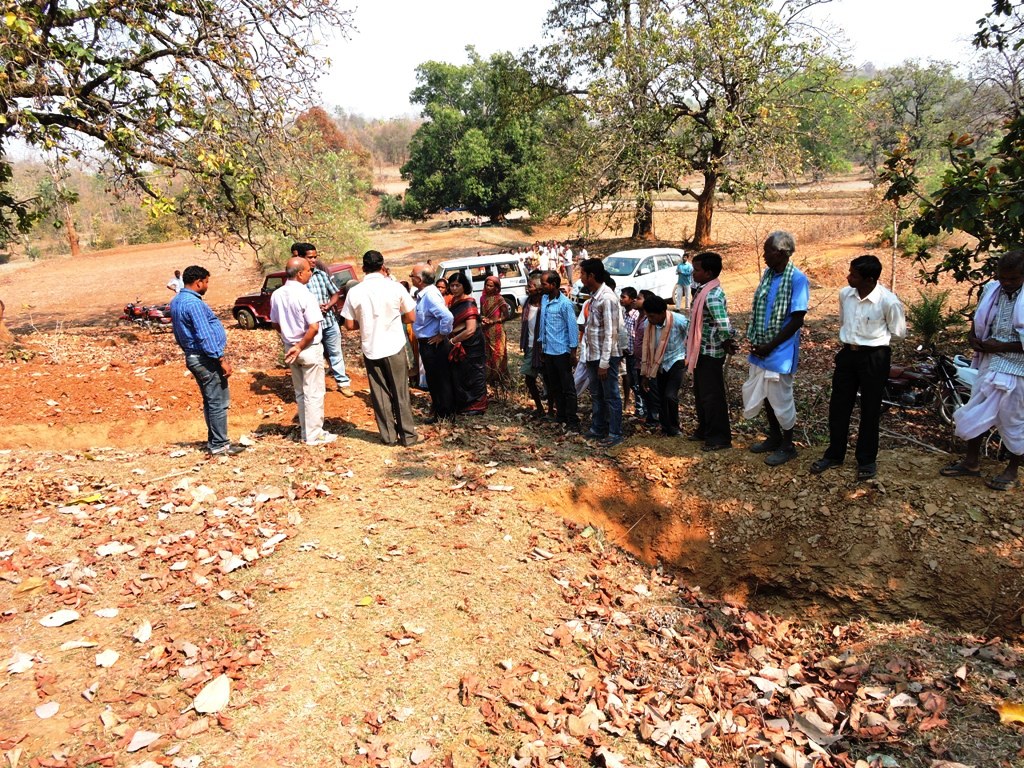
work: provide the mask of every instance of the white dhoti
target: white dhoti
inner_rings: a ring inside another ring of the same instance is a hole
[[[578,398],[582,397],[584,393],[589,391],[589,374],[587,366],[581,355],[574,371],[574,381],[577,397]]]
[[[991,429],[996,429],[999,433],[1003,443],[1010,452],[1016,455],[1024,455],[1024,377],[989,370],[989,357],[982,362],[968,402],[954,414],[955,434],[962,439],[969,440],[979,436]]]
[[[797,414],[793,390],[794,374],[782,374],[767,370],[754,364],[750,364],[749,376],[743,386],[744,419],[752,419],[761,411],[764,401],[768,400],[783,430],[794,429]]]

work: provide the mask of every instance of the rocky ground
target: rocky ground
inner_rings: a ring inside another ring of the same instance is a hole
[[[844,236],[802,263],[818,287],[800,382],[802,446],[800,460],[771,471],[742,448],[759,438],[756,423],[737,424],[736,450],[713,454],[633,428],[626,443],[605,454],[526,419],[521,392],[502,395],[485,416],[447,429],[423,427],[424,442],[408,450],[377,443],[355,342],[345,341],[357,397],[328,392],[328,427],[343,439],[312,452],[288,440],[295,408],[272,332],[228,329],[233,360],[231,430],[252,444],[241,457],[210,460],[200,451],[204,431],[198,397],[170,337],[106,323],[138,284],[151,285],[193,251],[96,254],[87,262],[50,262],[0,275],[0,286],[21,345],[0,368],[0,737],[0,748],[10,766],[483,765],[891,766],[1017,765],[1023,762],[1020,673],[1022,496],[936,476],[955,444],[929,411],[890,414],[878,480],[858,484],[846,468],[811,477],[807,466],[820,454],[835,324],[829,310],[842,267],[861,244]],[[243,261],[215,275],[210,304],[222,312],[258,279]],[[727,281],[738,317],[757,273],[745,245],[722,249],[748,267]],[[394,231],[382,236],[403,265],[425,257],[429,240]],[[484,230],[452,235],[468,251],[488,239],[539,236]],[[740,359],[730,365],[729,385],[737,394],[745,369]],[[74,321],[74,306],[88,307],[89,324]]]

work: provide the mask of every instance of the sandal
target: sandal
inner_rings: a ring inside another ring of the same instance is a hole
[[[1020,486],[1020,479],[1006,479],[995,476],[986,481],[986,485],[991,489],[999,491],[1007,491],[1021,487]]]
[[[946,477],[980,477],[980,469],[973,469],[966,466],[961,459],[943,467],[940,471],[940,475]]]

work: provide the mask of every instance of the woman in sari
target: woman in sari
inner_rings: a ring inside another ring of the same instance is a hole
[[[508,369],[507,346],[507,339],[503,323],[511,316],[511,309],[500,293],[500,277],[490,275],[486,280],[480,304],[481,319],[486,347],[486,361],[487,383],[503,389],[508,387],[510,382]]]
[[[470,282],[462,271],[451,277],[449,287],[452,297],[450,309],[454,318],[452,334],[448,337],[453,347],[449,357],[453,377],[456,406],[461,414],[480,414],[486,411],[488,402],[486,384],[486,347],[477,305],[471,294],[472,288]]]

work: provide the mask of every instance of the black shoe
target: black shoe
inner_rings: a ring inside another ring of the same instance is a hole
[[[698,432],[693,432],[687,436],[687,440],[693,442],[704,442],[705,438],[704,436]]]
[[[701,450],[705,452],[711,452],[733,448],[732,447],[731,443],[713,443],[707,442],[702,446]]]
[[[764,463],[769,466],[779,466],[797,457],[798,453],[794,445],[790,444],[785,446],[781,446],[772,452],[764,459]]]
[[[858,466],[856,477],[858,481],[866,481],[875,478],[877,474],[877,464],[874,462]]]
[[[758,454],[765,453],[770,453],[778,450],[782,444],[781,438],[769,436],[765,440],[751,445],[748,450],[752,453]]]
[[[841,466],[842,462],[826,457],[824,457],[811,464],[810,469],[811,474],[820,474],[833,467]]]

